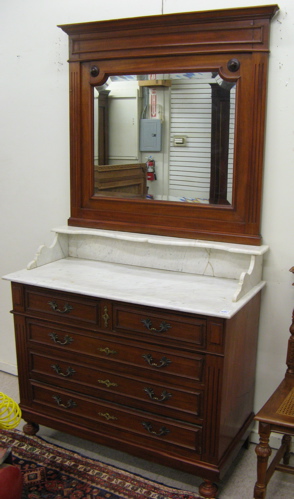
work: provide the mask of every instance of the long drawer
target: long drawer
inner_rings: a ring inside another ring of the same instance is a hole
[[[128,373],[142,376],[146,379],[168,380],[171,384],[178,383],[188,386],[194,386],[195,381],[203,383],[205,355],[200,353],[188,353],[184,351],[172,349],[158,345],[153,345],[132,341],[125,342],[121,339],[116,339],[112,336],[108,337],[104,334],[80,332],[74,329],[60,327],[45,323],[28,320],[27,326],[30,348],[34,349],[47,346],[54,347],[57,352],[63,352],[67,359],[74,361],[80,359],[82,355],[87,355],[89,363],[102,369],[110,369],[124,374],[127,365]]]
[[[90,367],[85,364],[65,361],[57,356],[52,356],[31,352],[30,357],[30,377],[35,380],[96,397],[113,402],[122,404],[149,412],[156,413],[172,418],[198,424],[202,423],[203,413],[203,390],[195,389],[190,391],[159,383],[152,382],[148,379],[143,380],[138,377],[128,375],[127,368],[124,376],[112,371]]]
[[[146,414],[142,411],[131,410],[130,408],[108,403],[68,391],[32,382],[31,387],[33,397],[32,404],[32,409],[46,414],[50,417],[58,418],[80,425],[82,420],[84,427],[95,429],[99,433],[130,441],[135,439],[142,445],[154,447],[166,451],[175,452],[175,448],[193,452],[193,457],[200,457],[201,451],[202,427],[172,420],[159,416]]]

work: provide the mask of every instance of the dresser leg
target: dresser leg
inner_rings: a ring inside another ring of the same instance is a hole
[[[39,430],[39,425],[35,423],[31,422],[27,422],[23,427],[23,432],[27,435],[32,436],[36,435]]]
[[[218,488],[214,483],[209,480],[204,480],[204,481],[199,487],[199,492],[204,498],[211,499],[215,499],[217,496]]]

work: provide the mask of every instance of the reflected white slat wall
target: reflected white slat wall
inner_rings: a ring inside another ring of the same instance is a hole
[[[215,79],[199,74],[200,78],[186,79],[176,79],[172,80],[171,95],[170,123],[169,194],[176,197],[183,196],[193,199],[198,198],[204,202],[209,199],[211,151],[211,108],[212,108],[210,83],[215,83]],[[235,113],[235,86],[231,90],[230,134],[228,176],[228,200],[231,201],[232,193],[233,165],[233,148]],[[175,135],[184,135],[187,141],[185,147],[174,146],[173,139]]]

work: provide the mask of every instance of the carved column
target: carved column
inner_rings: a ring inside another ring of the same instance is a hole
[[[216,83],[211,84],[212,107],[211,124],[211,164],[210,187],[210,193],[209,202],[213,204],[229,204],[227,200],[228,161],[229,153],[229,134],[230,112],[230,88],[223,88]]]
[[[99,90],[98,107],[98,165],[107,165],[109,162],[109,121],[108,98],[110,90]]]
[[[289,375],[294,376],[294,311],[293,309],[292,316],[292,323],[289,329],[291,335],[288,341],[287,357],[286,362],[288,369],[287,367],[286,375],[289,376]]]

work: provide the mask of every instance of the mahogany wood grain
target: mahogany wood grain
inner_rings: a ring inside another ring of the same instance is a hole
[[[31,434],[37,433],[38,423],[86,438],[98,443],[120,449],[146,459],[202,476],[206,481],[200,489],[208,497],[213,497],[217,488],[213,483],[223,477],[250,431],[253,415],[252,411],[259,296],[248,302],[241,311],[230,320],[136,305],[13,283],[15,329],[18,361],[21,408],[26,424],[24,431]],[[59,310],[48,310],[48,301],[57,302]],[[63,312],[66,305],[73,305],[74,311]]]
[[[183,13],[59,26],[69,35],[71,170],[71,214],[69,225],[126,231],[250,244],[261,244],[260,225],[264,134],[268,54],[269,50],[269,22],[278,9],[277,4],[259,7]],[[199,205],[164,201],[148,200],[148,210],[144,199],[120,199],[116,197],[95,196],[93,159],[94,155],[93,88],[104,83],[109,75],[218,71],[223,79],[237,85],[233,196],[232,205],[222,204]],[[232,72],[230,61],[236,59],[240,62],[240,68]],[[93,72],[93,66],[99,70]]]
[[[111,365],[104,369],[99,366],[91,366],[83,358],[79,361],[72,361],[69,355],[65,360],[59,352],[40,353],[32,351],[30,355],[31,374],[34,379],[43,383],[49,383],[56,386],[104,400],[136,408],[145,411],[196,424],[203,424],[203,389],[199,389],[194,382],[193,388],[188,389],[184,386],[178,387],[170,384],[168,378],[157,381],[150,378],[147,372],[145,381],[135,376],[126,365],[122,374],[116,371],[115,365]],[[132,377],[132,383],[129,382]]]

